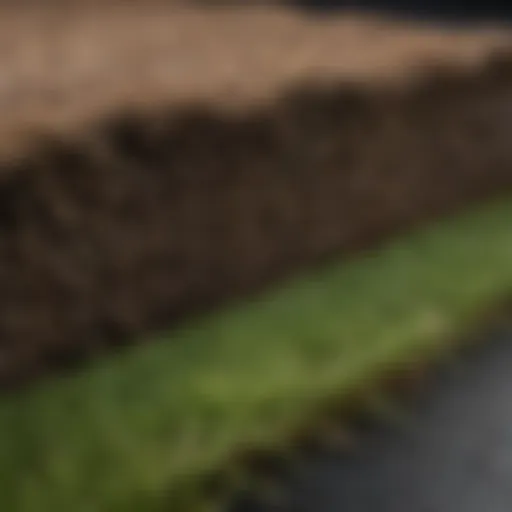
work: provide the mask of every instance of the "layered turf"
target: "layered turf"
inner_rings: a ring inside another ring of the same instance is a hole
[[[130,512],[197,511],[207,504],[206,484],[224,469],[236,471],[236,453],[285,445],[299,428],[330,402],[340,405],[386,373],[438,354],[453,338],[472,326],[481,313],[507,296],[512,289],[512,155],[508,141],[512,125],[512,58],[500,34],[423,32],[346,19],[316,25],[281,11],[224,13],[147,9],[87,9],[67,13],[1,9],[0,27],[8,45],[0,136],[0,510],[11,512]],[[32,53],[39,44],[59,72]],[[6,388],[26,383],[24,391]],[[483,204],[502,193],[502,200]],[[220,60],[230,65],[209,67]]]
[[[227,462],[231,454],[245,446],[262,447],[279,443],[329,397],[340,402],[392,364],[409,363],[439,353],[446,341],[466,330],[483,310],[507,297],[512,290],[512,199],[505,198],[391,241],[385,247],[353,261],[332,264],[244,304],[207,317],[157,338],[172,338],[174,342],[136,345],[117,357],[108,358],[75,375],[40,384],[37,389],[0,398],[0,508],[9,512],[132,511],[196,511],[202,506],[202,479]]]

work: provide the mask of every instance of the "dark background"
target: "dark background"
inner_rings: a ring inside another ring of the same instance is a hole
[[[510,22],[512,18],[512,0],[507,2],[492,0],[475,0],[471,2],[463,2],[451,0],[321,0],[290,0],[297,6],[317,13],[328,12],[338,9],[355,7],[366,10],[386,12],[412,18],[424,18],[442,21],[495,21]]]

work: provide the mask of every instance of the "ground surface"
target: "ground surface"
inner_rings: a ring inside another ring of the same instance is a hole
[[[380,428],[368,433],[358,453],[350,457],[329,455],[317,456],[310,459],[304,472],[286,484],[291,500],[289,508],[267,508],[251,503],[240,504],[232,510],[239,512],[272,512],[286,510],[305,512],[446,512],[505,512],[512,509],[512,411],[510,399],[512,392],[512,333],[498,332],[493,342],[480,347],[454,365],[442,369],[425,395],[420,397],[415,410],[411,415],[411,426],[404,429]]]

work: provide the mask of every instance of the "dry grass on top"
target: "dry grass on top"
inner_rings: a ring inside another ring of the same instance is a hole
[[[203,9],[158,2],[125,4],[109,2],[72,2],[66,6],[53,3],[37,5],[0,4],[0,110],[1,153],[10,154],[32,134],[57,131],[68,132],[71,126],[80,128],[87,121],[133,104],[159,105],[199,101],[242,105],[274,96],[291,85],[306,80],[344,79],[369,81],[415,75],[417,71],[437,63],[474,65],[496,48],[508,45],[507,33],[489,27],[460,30],[421,27],[356,14],[333,17],[323,21],[308,18],[294,11],[278,7],[259,8],[255,6],[236,9]]]

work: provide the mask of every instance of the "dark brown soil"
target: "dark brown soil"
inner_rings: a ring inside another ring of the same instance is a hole
[[[472,202],[512,190],[512,57],[504,54],[491,58],[493,45],[464,36],[466,43],[458,49],[459,61],[474,63],[453,72],[431,70],[423,77],[394,84],[370,80],[347,81],[346,73],[318,72],[304,64],[300,77],[262,80],[274,93],[263,103],[244,93],[229,107],[225,101],[197,93],[197,102],[180,103],[181,94],[154,97],[145,108],[114,99],[115,83],[107,72],[105,102],[90,92],[83,95],[101,106],[80,117],[76,91],[83,82],[55,86],[55,76],[35,82],[29,80],[16,105],[12,102],[0,124],[0,130],[13,141],[12,149],[4,141],[0,185],[0,377],[3,387],[21,383],[46,371],[79,362],[109,347],[123,345],[153,330],[174,325],[188,314],[217,306],[227,299],[241,296],[316,262],[374,244],[383,237]],[[34,93],[43,90],[51,82],[61,102]],[[44,115],[53,106],[67,113],[58,120]],[[281,27],[279,17],[267,19],[269,34]],[[248,91],[255,84],[243,76],[238,91]],[[37,123],[25,125],[21,122],[30,118],[29,103]],[[331,33],[314,27],[315,37]],[[207,71],[196,80],[208,81]],[[155,91],[145,84],[142,92]],[[287,65],[295,54],[289,50]]]

